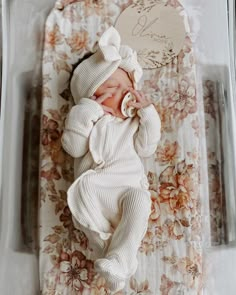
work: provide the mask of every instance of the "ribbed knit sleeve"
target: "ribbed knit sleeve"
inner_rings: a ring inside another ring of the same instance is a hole
[[[92,129],[94,125],[104,114],[103,108],[96,102],[90,99],[86,98],[82,98],[78,105],[73,106],[68,115],[65,122],[65,126],[61,141],[63,147],[67,153],[76,158],[85,155],[88,150],[88,139]]]
[[[138,113],[139,118],[140,116],[140,123],[138,131],[135,138],[135,148],[140,157],[148,157],[152,155],[155,151],[157,147],[158,142],[160,139],[161,135],[160,130],[161,132],[161,123],[159,115],[156,110],[154,106],[152,104],[147,107],[139,110]]]

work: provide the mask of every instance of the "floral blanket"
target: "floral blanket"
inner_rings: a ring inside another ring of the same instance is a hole
[[[117,295],[128,295],[143,294],[151,295],[202,294],[203,277],[202,248],[202,200],[204,196],[202,168],[201,164],[203,151],[201,141],[203,129],[202,124],[203,103],[198,95],[196,83],[196,70],[190,31],[186,12],[177,0],[157,0],[173,7],[185,18],[186,34],[185,43],[180,53],[167,65],[157,69],[145,70],[143,85],[143,91],[150,95],[160,115],[162,123],[162,133],[161,140],[154,156],[144,163],[148,178],[152,201],[152,212],[150,216],[148,230],[140,246],[138,257],[139,266],[137,271],[127,284],[124,290],[117,293]],[[40,188],[39,233],[40,252],[39,256],[41,295],[61,295],[110,294],[105,284],[105,280],[94,272],[94,262],[90,258],[89,244],[84,233],[73,228],[70,212],[68,208],[66,192],[73,180],[73,159],[63,151],[60,140],[66,115],[72,106],[72,100],[68,85],[74,65],[87,53],[94,50],[95,43],[108,26],[113,25],[121,12],[134,2],[129,0],[85,0],[81,1],[69,0],[61,0],[56,2],[46,22],[43,62],[43,91],[41,137]],[[155,0],[137,1],[144,8],[154,4]]]

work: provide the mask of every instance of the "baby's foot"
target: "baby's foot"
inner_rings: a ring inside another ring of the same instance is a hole
[[[97,259],[95,262],[95,271],[96,271],[102,275],[107,281],[111,288],[112,289],[117,288],[116,284],[121,284],[132,275],[134,274],[137,268],[137,259],[135,259],[134,264],[131,269],[130,271],[124,267],[117,256],[112,256],[101,259]]]
[[[112,290],[112,294],[114,294],[121,290],[123,290],[125,286],[125,280],[124,280],[108,281],[107,279],[107,285],[110,290],[111,292]]]
[[[125,287],[125,279],[122,279],[118,278],[111,273],[111,270],[107,263],[107,259],[99,259],[97,260],[96,260],[94,265],[95,269],[95,271],[99,273],[106,281],[106,283],[108,287],[112,292],[112,294],[117,292],[121,290]],[[107,268],[108,266],[108,270]]]

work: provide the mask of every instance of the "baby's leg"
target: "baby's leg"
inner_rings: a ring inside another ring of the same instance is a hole
[[[74,226],[83,232],[84,232],[89,242],[89,248],[93,249],[92,253],[93,259],[96,259],[105,256],[108,240],[112,233],[112,227],[109,221],[103,213],[103,207],[100,199],[100,195],[98,192],[100,189],[97,182],[99,181],[98,175],[93,171],[84,175],[83,175],[70,191],[68,199],[68,204],[72,212]]]
[[[133,274],[134,274],[137,268],[137,255],[138,249],[147,229],[148,220],[151,210],[151,203],[150,194],[147,190],[133,188],[128,190],[122,199],[122,216],[120,222],[113,235],[105,259],[98,259],[95,263],[95,269],[99,272],[110,282],[129,278]]]

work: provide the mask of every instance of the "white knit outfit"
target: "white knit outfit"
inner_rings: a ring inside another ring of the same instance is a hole
[[[76,225],[84,230],[98,258],[95,263],[95,269],[106,278],[111,289],[115,291],[122,288],[125,280],[135,272],[137,267],[137,261],[136,257],[138,249],[146,231],[151,208],[150,194],[148,190],[148,183],[140,157],[148,157],[155,152],[160,136],[160,119],[153,105],[139,110],[137,116],[133,118],[121,119],[105,113],[102,108],[97,102],[87,98],[82,98],[78,104],[72,108],[66,120],[62,141],[64,149],[71,155],[76,158],[75,165],[75,180],[68,190],[68,205],[71,211]]]
[[[120,44],[121,40],[119,33],[115,28],[111,27],[104,32],[99,41],[97,51],[87,59],[79,64],[73,73],[71,81],[71,91],[76,104],[69,113],[65,123],[65,128],[62,138],[62,145],[67,152],[75,158],[75,180],[68,190],[68,205],[72,213],[74,224],[85,233],[97,259],[95,263],[95,270],[105,278],[112,291],[117,291],[123,288],[126,280],[137,270],[137,252],[146,231],[151,208],[150,194],[148,190],[148,183],[140,157],[148,157],[155,152],[160,136],[160,120],[153,104],[138,111],[138,115],[133,118],[121,119],[104,113],[102,106],[90,98],[102,83],[106,81],[119,67],[128,73],[135,88],[142,76],[142,69],[138,62],[136,52],[128,46]]]

